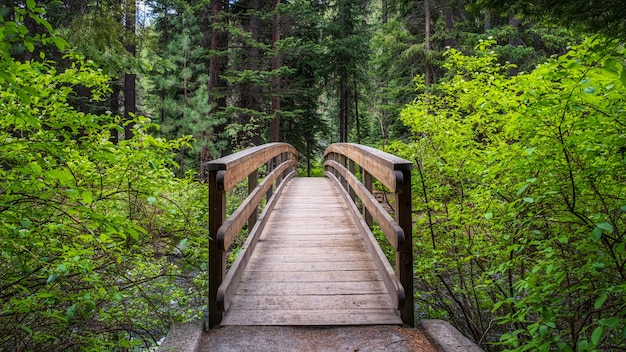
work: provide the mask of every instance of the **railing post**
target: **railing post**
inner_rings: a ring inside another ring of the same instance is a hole
[[[276,159],[276,166],[277,166],[281,165],[284,161],[284,153],[279,154],[281,155],[276,156],[275,161]],[[281,175],[277,178],[276,183],[277,185],[281,183],[283,179],[284,172],[280,174]]]
[[[209,170],[209,232],[210,236],[209,241],[209,263],[208,268],[209,290],[208,304],[209,322],[209,328],[220,324],[222,317],[222,312],[218,309],[217,302],[217,295],[218,289],[225,275],[225,253],[222,249],[218,247],[216,239],[218,231],[226,218],[226,193],[223,188],[223,170]]]
[[[273,159],[271,159],[267,162],[266,171],[267,169],[266,174],[268,174],[269,175],[273,170],[275,166],[275,160]],[[270,186],[270,187],[266,194],[266,201],[269,201],[271,197],[273,194],[273,186]]]
[[[340,164],[345,167],[347,167],[347,161],[348,159],[346,155],[340,154],[339,156],[340,160]],[[341,183],[345,190],[347,191],[349,190],[347,180],[341,174],[340,177]]]
[[[350,172],[351,172],[354,176],[356,172],[355,163],[352,159],[348,159],[348,168]],[[348,191],[349,189],[349,194],[353,202],[356,202],[356,194],[347,183],[347,179],[346,181],[346,186]]]
[[[249,196],[258,185],[258,170],[254,170],[248,177],[248,194]],[[258,218],[258,206],[257,206],[251,215],[248,220],[248,232],[250,232],[256,223]]]
[[[373,179],[371,174],[366,170],[362,167],[361,166],[361,171],[362,175],[363,183],[365,187],[369,192],[371,194],[372,194],[373,186]],[[363,207],[363,214],[365,222],[366,222],[370,229],[373,227],[373,219],[371,214],[364,205]]]
[[[403,170],[401,171],[396,171],[396,179],[400,180],[396,193],[396,220],[403,231],[405,236],[404,242],[402,246],[396,254],[396,269],[398,273],[398,277],[406,293],[405,301],[404,305],[401,309],[401,317],[403,322],[414,327],[414,310],[413,287],[413,259],[412,236],[412,211],[411,188],[411,170]]]

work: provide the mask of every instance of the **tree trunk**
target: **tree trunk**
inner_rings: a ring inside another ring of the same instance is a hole
[[[491,30],[491,13],[489,10],[485,10],[484,15],[484,31],[485,33],[490,30]]]
[[[431,44],[430,40],[431,32],[431,21],[430,0],[424,0],[425,24],[425,50],[426,54],[425,67],[425,83],[427,86],[433,84],[432,73],[432,69],[430,61]]]
[[[250,3],[251,7],[254,12],[250,19],[250,32],[254,42],[250,48],[250,69],[254,72],[258,72],[260,68],[259,62],[260,60],[260,51],[256,43],[258,43],[260,38],[260,22],[256,13],[259,11],[260,7],[259,0],[251,0]],[[245,107],[249,108],[252,111],[261,111],[260,102],[260,90],[259,86],[253,83],[247,82],[248,88]],[[253,145],[262,145],[261,124],[257,122],[257,126],[254,131],[251,140]],[[251,121],[252,116],[248,113],[247,123]]]
[[[443,10],[443,14],[445,18],[446,38],[444,41],[444,46],[453,48],[457,46],[457,41],[454,36],[454,17],[453,6],[452,2],[455,0],[447,0],[444,4]]]
[[[111,86],[112,92],[111,90],[109,105],[109,109],[113,117],[114,116],[118,116],[120,113],[120,102],[121,84],[119,78],[112,81]],[[113,127],[110,132],[110,137],[109,139],[112,143],[117,144],[119,143],[119,131]]]
[[[361,133],[360,122],[358,106],[358,94],[357,85],[356,74],[355,72],[353,79],[354,99],[355,115],[355,119],[357,138],[357,143],[361,145]]]
[[[208,92],[209,118],[215,118],[215,114],[226,107],[226,100],[224,92],[220,91],[226,86],[226,82],[221,78],[221,72],[226,63],[227,58],[220,52],[225,51],[226,41],[226,33],[218,27],[222,19],[222,12],[227,10],[228,3],[223,0],[216,0],[212,2],[211,11],[211,18],[209,22],[212,26],[210,32],[210,46],[212,54],[209,60],[209,73]],[[200,168],[199,176],[201,180],[206,180],[207,174],[206,175],[205,164],[212,159],[208,147],[211,131],[201,131],[200,138],[204,143],[200,153]],[[219,138],[223,135],[225,128],[225,124],[219,124],[214,127],[213,133]]]
[[[381,9],[382,7],[382,23],[385,24],[388,22],[388,11],[387,0],[382,0]]]
[[[126,38],[126,49],[133,58],[136,56],[136,0],[126,0],[124,4]],[[133,116],[136,112],[136,74],[133,73],[133,68],[130,66],[124,76],[124,96],[125,118],[126,121],[130,121],[134,118]],[[126,123],[124,130],[124,135],[126,140],[133,138],[133,131],[134,123]]]
[[[340,97],[339,104],[339,142],[348,142],[348,116],[349,110],[348,99],[349,97],[348,80],[345,72],[341,74],[339,85],[339,93]]]
[[[271,123],[271,141],[276,142],[280,141],[280,112],[281,101],[280,97],[281,81],[280,76],[275,75],[272,80],[273,89],[272,102],[272,109],[273,119]],[[274,10],[275,12],[272,24],[272,41],[274,50],[277,50],[277,44],[280,40],[280,35],[281,31],[280,24],[280,16],[277,9],[280,2],[280,0],[274,0]],[[272,68],[274,71],[280,69],[282,62],[280,53],[276,53],[272,63]]]

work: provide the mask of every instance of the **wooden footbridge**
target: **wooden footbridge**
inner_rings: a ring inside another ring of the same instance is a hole
[[[209,326],[230,325],[288,325],[313,326],[403,324],[414,325],[411,223],[411,162],[369,147],[344,143],[331,145],[325,152],[325,178],[296,178],[297,152],[292,146],[282,143],[271,143],[246,150],[209,163],[209,205],[210,209],[209,274]],[[394,217],[382,208],[372,194],[372,186],[375,179],[394,194]],[[226,213],[227,195],[237,184],[247,182],[248,198],[227,218]],[[371,230],[376,224],[396,253],[393,267],[387,260]],[[232,266],[226,271],[226,256],[238,236],[245,227],[249,234]]]

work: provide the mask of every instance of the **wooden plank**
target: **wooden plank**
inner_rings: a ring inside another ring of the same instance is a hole
[[[281,282],[267,283],[241,282],[236,293],[241,296],[247,294],[260,295],[296,296],[309,295],[335,295],[358,294],[378,294],[387,293],[381,281],[366,281],[362,282],[305,282],[285,283]]]
[[[281,282],[285,283],[296,282],[328,282],[332,281],[341,282],[368,281],[376,281],[380,279],[377,271],[371,270],[355,270],[353,271],[318,271],[305,273],[284,271],[280,272],[272,271],[259,271],[249,272],[241,277],[241,282]]]
[[[290,236],[294,238],[294,240],[309,240],[314,241],[321,236],[335,236],[342,235],[347,236],[354,242],[359,241],[353,237],[359,233],[353,229],[347,229],[335,228],[331,230],[324,227],[316,227],[304,228],[300,227],[284,226],[284,228],[279,229],[273,228],[270,233],[263,237],[272,241],[281,236]],[[279,222],[277,226],[281,226]],[[277,225],[275,222],[273,225]]]
[[[339,265],[334,262],[302,263],[266,263],[261,259],[255,258],[250,261],[248,269],[250,271],[287,271],[300,272],[321,271],[344,270],[372,270],[376,268],[371,261],[346,262]]]
[[[271,252],[266,252],[263,256],[263,261],[266,263],[282,263],[286,264],[291,263],[307,263],[328,262],[339,263],[357,261],[367,261],[371,259],[368,254],[363,252],[352,253],[334,254],[319,253],[311,254],[298,253],[280,254],[271,254]]]
[[[273,254],[277,255],[284,254],[291,254],[295,250],[302,254],[327,254],[340,255],[346,253],[362,253],[365,248],[361,245],[343,246],[339,247],[335,246],[319,246],[293,247],[291,246],[275,247],[264,245],[260,245],[254,250],[261,256],[268,254]]]
[[[320,239],[317,241],[312,241],[307,239],[303,240],[296,240],[290,241],[293,243],[285,243],[284,239],[272,240],[274,239],[263,239],[263,238],[259,240],[260,244],[278,247],[288,247],[293,248],[305,246],[329,247],[332,246],[350,246],[354,245],[354,241],[351,239],[340,238]],[[300,242],[300,244],[296,244],[296,242]]]
[[[236,296],[230,309],[237,310],[310,310],[315,309],[336,310],[377,309],[390,305],[388,294],[370,294],[366,295],[352,294],[350,295],[331,296],[317,295],[310,295],[306,296],[290,297],[270,295],[246,295]]]
[[[223,319],[223,325],[258,325],[277,326],[286,325],[290,326],[343,325],[397,325],[402,323],[399,317],[394,309],[365,309],[343,310],[324,310],[317,309],[313,310],[282,310],[278,311],[264,310],[234,310],[229,312]]]

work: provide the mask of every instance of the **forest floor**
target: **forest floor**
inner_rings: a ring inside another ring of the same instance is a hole
[[[227,326],[217,329],[213,329],[203,334],[201,344],[201,352],[218,352],[273,351],[277,352],[298,351],[347,351],[351,352],[380,351],[403,352],[407,351],[426,352],[437,352],[425,335],[418,329],[395,326],[359,326],[337,327],[282,327],[260,326]]]

